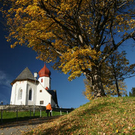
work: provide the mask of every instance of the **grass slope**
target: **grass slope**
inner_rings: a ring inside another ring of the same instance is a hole
[[[118,134],[120,135],[135,134],[135,98],[123,97],[118,98],[108,97],[104,97],[106,98],[102,98],[96,99],[74,110],[74,111],[67,115],[65,115],[53,121],[53,122],[41,124],[38,128],[32,130],[31,132],[30,132],[26,134],[45,135],[99,135],[111,135]]]

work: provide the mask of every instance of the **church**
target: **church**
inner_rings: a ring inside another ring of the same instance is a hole
[[[32,105],[41,106],[45,106],[49,103],[51,103],[52,107],[58,107],[57,96],[56,90],[51,90],[51,79],[50,77],[51,73],[44,63],[44,67],[37,73],[32,74],[30,70],[29,70],[27,66],[18,76],[16,79],[11,82],[12,89],[10,101],[10,105]],[[38,81],[36,78],[38,73],[39,76]]]

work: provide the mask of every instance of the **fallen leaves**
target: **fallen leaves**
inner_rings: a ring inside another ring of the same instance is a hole
[[[61,134],[78,135],[83,135],[83,134],[87,135],[91,135],[96,134],[101,135],[122,134],[134,134],[135,132],[135,105],[135,100],[132,98],[116,98],[109,97],[105,98],[102,98],[97,100],[93,100],[93,101],[82,106],[76,109],[72,112],[67,115],[61,117],[51,122],[45,123],[40,126],[32,131],[31,133],[34,134],[38,134],[42,133],[46,135],[48,134],[53,135]]]

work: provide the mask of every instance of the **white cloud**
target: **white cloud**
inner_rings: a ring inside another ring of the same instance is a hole
[[[1,86],[4,85],[2,86],[12,87],[10,85],[11,81],[10,77],[4,72],[0,70],[0,84]]]

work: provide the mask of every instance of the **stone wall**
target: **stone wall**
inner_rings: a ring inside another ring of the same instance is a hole
[[[32,110],[34,107],[33,105],[26,106],[24,105],[0,105],[0,110],[14,111],[17,110],[21,111],[24,110]],[[35,106],[36,111],[37,110],[45,110],[45,107],[43,106]]]

